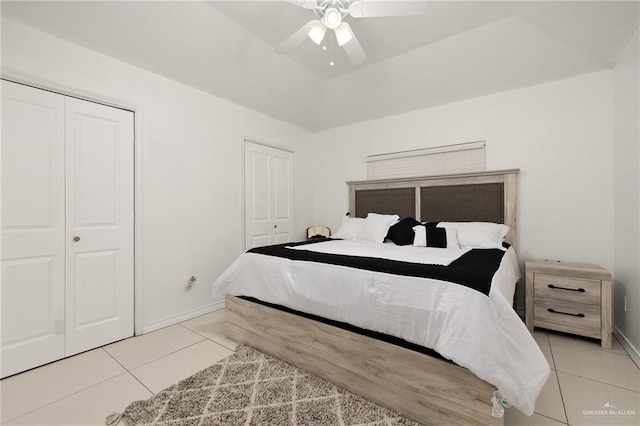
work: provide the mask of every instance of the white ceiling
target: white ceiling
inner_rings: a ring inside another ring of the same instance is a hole
[[[283,1],[182,1],[84,1],[20,2],[2,1],[2,15],[51,34],[302,127],[315,131],[581,74],[612,66],[638,25],[639,5],[638,1],[544,1],[538,2],[428,1],[423,16],[348,19],[369,59],[359,66],[351,66],[342,49],[330,43],[326,52],[309,40],[286,54],[275,54],[274,47],[315,16],[312,12]]]

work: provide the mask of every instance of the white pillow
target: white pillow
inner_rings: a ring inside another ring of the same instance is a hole
[[[348,240],[354,240],[362,228],[365,222],[365,218],[351,218],[347,216],[343,217],[340,229],[335,233],[333,237]]]
[[[426,241],[426,231],[425,226],[421,225],[417,225],[412,228],[415,234],[414,237],[413,246],[418,247],[425,247],[427,246]]]
[[[447,228],[455,228],[457,231],[457,235],[459,242],[461,248],[499,248],[504,250],[502,243],[504,238],[509,231],[509,227],[503,224],[484,222],[441,222],[436,226]]]
[[[373,213],[369,213],[366,218],[362,227],[357,235],[356,239],[366,241],[370,241],[380,243],[382,243],[387,234],[390,227],[399,220],[399,215],[385,215]]]
[[[447,227],[445,229],[446,233],[447,243],[447,248],[461,249],[459,242],[457,230],[455,228]]]
[[[426,247],[427,245],[426,231],[425,226],[421,225],[417,225],[411,229],[413,229],[415,234],[414,237],[414,241],[413,245],[419,247]],[[447,249],[452,248],[459,249],[460,247],[457,236],[457,230],[454,228],[445,228],[447,243]]]

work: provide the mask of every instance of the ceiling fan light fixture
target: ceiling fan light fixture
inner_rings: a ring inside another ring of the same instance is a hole
[[[334,30],[338,44],[341,47],[352,39],[353,37],[352,33],[349,31],[347,25],[341,25]]]
[[[416,1],[364,0],[284,0],[290,3],[313,11],[318,19],[309,22],[280,44],[276,49],[279,53],[292,49],[301,43],[307,36],[320,46],[326,34],[327,29],[334,30],[337,44],[342,48],[353,65],[358,65],[366,61],[367,57],[358,39],[345,18],[365,18],[374,17],[422,15],[428,2],[424,0]],[[321,48],[325,51],[326,46]]]
[[[342,14],[337,8],[333,7],[328,7],[325,11],[322,19],[325,26],[331,29],[336,29],[341,24],[342,20]]]
[[[319,21],[314,22],[309,31],[308,34],[309,37],[315,44],[320,45],[325,35],[327,29],[325,25]]]

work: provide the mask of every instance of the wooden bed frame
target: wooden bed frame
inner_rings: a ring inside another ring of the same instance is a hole
[[[341,387],[426,425],[503,425],[503,419],[491,416],[492,405],[490,401],[495,387],[480,379],[468,370],[455,364],[382,341],[236,297],[226,295],[226,312],[225,336],[234,341],[257,349],[319,376]],[[422,221],[448,220],[453,221],[501,221],[511,227],[506,240],[515,247],[516,239],[516,178],[518,169],[493,172],[387,180],[348,182],[350,190],[350,213],[353,217],[366,215],[365,210],[383,213],[399,212],[406,212]],[[483,204],[500,204],[499,213],[503,220],[498,220],[491,208],[485,209]],[[451,208],[452,217],[440,209],[442,203]],[[430,197],[434,193],[435,203]]]

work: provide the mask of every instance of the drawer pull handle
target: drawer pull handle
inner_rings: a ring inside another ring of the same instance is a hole
[[[549,284],[548,287],[552,289],[566,290],[568,291],[581,292],[581,293],[585,292],[585,290],[584,288],[580,288],[574,289],[576,288],[570,288],[557,286],[553,284]]]
[[[578,317],[580,318],[584,318],[585,316],[584,314],[580,313],[577,314],[558,311],[557,311],[551,308],[548,308],[548,312],[552,313],[561,314],[565,315]]]

